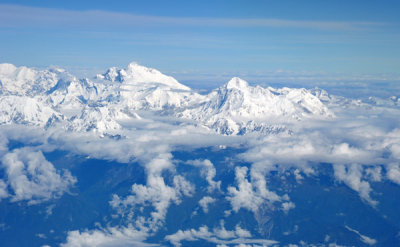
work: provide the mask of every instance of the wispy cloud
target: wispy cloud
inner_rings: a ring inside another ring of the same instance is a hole
[[[162,27],[175,26],[182,27],[221,27],[244,28],[291,28],[312,29],[336,31],[361,30],[375,28],[386,24],[383,23],[358,21],[322,21],[277,19],[259,18],[213,18],[183,17],[150,16],[142,15],[137,15],[126,13],[97,10],[88,10],[82,11],[45,8],[34,7],[15,5],[0,4],[0,27],[29,27],[33,26],[38,27],[56,27],[60,26],[67,27],[76,27],[85,28],[97,26],[104,27],[122,27],[157,26]]]

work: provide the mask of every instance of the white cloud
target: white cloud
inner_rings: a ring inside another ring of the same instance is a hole
[[[350,226],[345,226],[346,229],[357,234],[360,238],[361,241],[366,244],[371,245],[375,245],[377,242],[378,241],[367,236],[360,234],[360,232],[356,230],[349,227]]]
[[[175,175],[173,180],[174,186],[175,189],[184,195],[189,197],[193,196],[193,195],[195,191],[195,186],[186,180],[183,176],[177,175]]]
[[[378,202],[374,200],[370,197],[370,193],[372,190],[369,183],[362,179],[363,175],[363,169],[362,165],[356,164],[346,165],[338,164],[334,164],[334,172],[335,176],[338,180],[343,182],[347,185],[352,189],[359,192],[361,198],[365,200],[373,206],[377,205]]]
[[[8,140],[5,135],[2,134],[2,132],[0,132],[0,160],[2,156],[8,152],[8,146],[7,148]]]
[[[214,179],[216,175],[216,170],[214,166],[210,160],[207,159],[203,160],[191,160],[186,163],[201,168],[201,172],[202,176],[206,179],[209,185],[208,189],[209,193],[215,190],[220,190],[221,181],[214,181]]]
[[[201,206],[204,213],[208,213],[208,211],[209,207],[208,209],[209,204],[215,203],[216,201],[217,200],[209,196],[207,196],[203,197],[199,202],[200,207]]]
[[[235,177],[238,188],[233,187],[229,187],[228,190],[229,195],[227,198],[230,202],[234,211],[238,212],[241,207],[245,208],[254,212],[257,210],[264,200],[260,197],[256,195],[253,189],[252,185],[247,179],[248,167],[236,167],[235,172]]]
[[[263,239],[251,239],[252,236],[249,231],[246,230],[237,225],[234,230],[226,230],[222,220],[220,227],[213,228],[211,231],[207,226],[201,226],[198,230],[194,229],[184,230],[185,231],[180,230],[172,235],[168,235],[164,238],[171,242],[175,246],[179,247],[182,246],[182,241],[195,241],[204,240],[213,243],[218,244],[221,246],[235,244],[250,244],[254,243],[257,244],[261,244],[267,246],[273,245],[277,243],[276,241]]]
[[[131,219],[137,205],[142,206],[150,205],[155,209],[151,213],[149,218],[145,219],[141,217],[136,217],[136,224],[147,227],[152,231],[157,231],[160,226],[162,225],[169,207],[172,202],[180,204],[182,195],[191,197],[196,188],[183,177],[179,175],[175,175],[173,178],[173,186],[168,186],[165,182],[162,176],[162,172],[167,169],[172,170],[171,154],[161,154],[146,164],[145,167],[147,174],[147,178],[146,185],[136,184],[133,185],[131,190],[132,194],[122,199],[118,195],[114,195],[110,205],[122,215],[127,214]]]
[[[249,141],[249,150],[239,156],[243,159],[269,171],[277,171],[281,173],[293,168],[294,174],[298,180],[300,172],[307,176],[319,170],[319,166],[328,164],[334,167],[336,180],[343,182],[352,189],[358,192],[361,198],[372,205],[376,205],[376,201],[371,198],[370,194],[372,190],[370,182],[378,182],[382,180],[382,165],[387,169],[386,177],[396,183],[400,182],[397,166],[399,159],[397,142],[400,143],[400,130],[387,128],[385,122],[393,122],[392,111],[384,112],[384,108],[363,108],[359,106],[349,109],[336,109],[337,119],[320,123],[316,121],[305,123],[298,123],[290,127],[296,132],[290,136],[275,135]],[[375,114],[381,117],[365,119],[365,114]],[[398,110],[392,110],[397,114]]]
[[[387,175],[388,179],[397,184],[400,185],[400,165],[398,164],[392,163],[387,166]]]
[[[400,159],[400,144],[398,143],[394,143],[390,145],[390,148],[391,154],[393,158]],[[395,138],[398,140],[396,140],[397,142],[400,138]]]
[[[70,231],[67,236],[66,243],[61,244],[62,247],[109,247],[136,246],[140,247],[161,246],[157,244],[150,244],[144,242],[148,235],[146,232],[136,230],[133,226],[129,226],[124,228],[111,227],[106,229],[94,230],[79,232],[81,231]]]
[[[70,186],[71,186],[76,182],[76,178],[71,175],[69,171],[64,170],[63,172],[57,171],[51,163],[45,159],[41,151],[35,151],[30,148],[23,148],[19,149],[16,149],[4,156],[1,162],[1,168],[5,170],[6,178],[6,182],[13,193],[11,195],[11,201],[16,201],[27,200],[29,204],[33,204],[59,197],[64,193],[68,191]]]
[[[293,173],[297,182],[300,183],[303,178],[304,180],[304,178],[301,174],[299,169],[295,169]]]
[[[7,188],[7,184],[3,181],[5,180],[0,179],[0,202],[1,200],[1,199],[6,198],[9,196]]]
[[[382,168],[379,166],[374,166],[376,167],[372,167],[365,169],[365,171],[366,177],[370,180],[374,182],[380,182],[382,179]]]
[[[271,206],[274,202],[278,202],[282,200],[280,196],[273,192],[267,189],[264,174],[260,172],[256,172],[257,169],[252,169],[251,176],[251,183],[248,179],[248,167],[235,167],[235,177],[237,188],[232,186],[228,187],[228,196],[225,198],[231,203],[233,211],[238,212],[240,208],[244,208],[256,213],[262,204],[267,204]]]
[[[286,202],[282,203],[282,210],[287,214],[289,210],[290,210],[294,208],[295,208],[295,204],[292,202]]]

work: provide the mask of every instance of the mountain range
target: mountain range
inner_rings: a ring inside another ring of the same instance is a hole
[[[284,124],[312,118],[327,119],[335,117],[326,105],[330,98],[325,91],[307,90],[303,88],[282,88],[278,89],[270,87],[252,86],[247,82],[237,77],[233,78],[225,84],[207,94],[201,94],[155,69],[142,66],[136,63],[131,63],[124,69],[113,67],[107,70],[104,74],[100,74],[90,79],[86,78],[80,79],[64,70],[57,68],[53,68],[42,70],[24,67],[17,67],[11,64],[0,64],[0,124],[25,124],[49,128],[57,125],[71,131],[91,131],[102,134],[109,133],[116,133],[123,129],[120,121],[128,121],[134,119],[142,119],[141,112],[150,112],[158,116],[173,117],[183,122],[205,127],[220,134],[231,135],[240,135],[256,132],[267,134],[281,132],[290,132]]]

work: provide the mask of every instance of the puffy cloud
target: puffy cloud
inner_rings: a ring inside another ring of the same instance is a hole
[[[374,200],[370,197],[370,193],[372,190],[369,183],[362,179],[363,175],[363,169],[362,165],[357,164],[345,165],[340,164],[336,164],[334,167],[334,172],[335,176],[338,180],[343,182],[351,188],[359,193],[361,198],[365,200],[372,205],[375,206],[378,202]]]
[[[136,184],[133,185],[131,190],[132,194],[122,199],[118,195],[114,195],[110,205],[122,215],[126,214],[132,217],[136,206],[143,206],[150,204],[155,210],[151,212],[151,216],[145,220],[141,217],[138,217],[136,224],[148,227],[150,230],[155,231],[161,226],[164,220],[171,202],[179,204],[182,196],[191,196],[196,188],[183,177],[179,175],[175,175],[173,178],[173,186],[167,185],[162,175],[162,171],[172,168],[171,155],[169,154],[160,154],[160,155],[144,165],[147,173],[147,178],[146,185]]]
[[[46,160],[41,151],[35,151],[31,148],[23,148],[21,149],[16,149],[4,156],[1,162],[1,168],[5,170],[6,178],[7,176],[6,182],[13,193],[11,195],[11,201],[16,201],[27,200],[29,204],[33,204],[59,197],[64,193],[68,191],[70,186],[71,186],[76,182],[76,178],[71,175],[69,171],[64,170],[63,172],[58,171],[50,162]]]
[[[131,226],[122,228],[112,227],[105,229],[94,230],[79,232],[81,231],[72,231],[68,232],[68,235],[65,243],[61,244],[62,247],[102,247],[135,246],[139,247],[160,246],[157,244],[151,244],[144,242],[148,235],[146,232],[136,230]]]
[[[366,168],[365,170],[365,174],[368,179],[374,182],[380,182],[382,179],[382,168],[380,166],[376,166],[374,167]]]
[[[200,207],[201,206],[204,213],[208,213],[208,208],[209,204],[215,203],[216,201],[217,200],[209,196],[207,196],[203,197],[199,202]]]
[[[206,226],[202,226],[198,229],[180,230],[174,234],[168,235],[164,238],[169,241],[174,245],[178,247],[182,246],[182,241],[196,241],[203,240],[223,246],[234,244],[250,244],[254,243],[257,244],[261,244],[267,246],[273,245],[277,243],[276,241],[263,239],[251,239],[252,236],[249,231],[246,230],[237,225],[234,230],[229,230],[225,229],[223,221],[222,221],[220,226],[216,227],[211,230]]]
[[[392,163],[387,166],[387,175],[388,179],[395,183],[400,185],[400,165],[398,164]]]
[[[400,180],[397,167],[400,157],[400,133],[399,129],[390,129],[385,126],[386,116],[382,113],[381,119],[365,119],[365,112],[352,112],[352,116],[342,116],[328,122],[317,122],[299,123],[295,128],[297,132],[290,136],[280,135],[267,136],[249,141],[249,150],[239,156],[243,159],[267,170],[267,172],[272,171],[284,172],[293,168],[295,178],[299,181],[301,180],[300,171],[306,175],[315,174],[321,165],[331,164],[334,168],[336,180],[343,182],[352,189],[358,192],[361,198],[372,205],[377,204],[370,196],[371,189],[370,182],[378,182],[382,180],[382,167],[385,167],[387,172],[386,177],[397,184]],[[386,121],[394,122],[392,118]],[[359,118],[353,117],[362,114]]]
[[[195,186],[186,180],[183,176],[177,175],[173,177],[174,188],[182,194],[189,197],[193,196],[193,194],[195,191]]]
[[[229,195],[227,198],[231,203],[233,209],[236,213],[242,207],[255,212],[258,208],[264,201],[262,197],[260,197],[254,192],[252,184],[248,181],[247,177],[248,169],[247,167],[236,167],[235,172],[235,177],[238,188],[232,187],[228,187],[228,191]]]
[[[211,192],[214,190],[220,190],[221,181],[214,181],[214,179],[216,175],[216,170],[214,166],[210,160],[207,159],[203,160],[191,160],[186,163],[201,168],[201,173],[208,183],[209,184],[208,191]]]
[[[288,211],[294,208],[295,208],[295,204],[292,202],[286,202],[282,203],[282,210],[286,213],[288,213]]]
[[[390,149],[392,157],[396,159],[400,159],[400,145],[399,143],[395,143],[391,145],[390,144]],[[399,141],[400,138],[399,137],[397,141]]]
[[[267,189],[265,177],[263,173],[257,171],[257,168],[252,168],[251,175],[251,182],[249,181],[248,176],[248,167],[235,167],[235,177],[237,188],[232,186],[228,187],[228,196],[225,198],[231,203],[233,211],[238,212],[240,208],[244,208],[256,213],[262,204],[267,204],[272,206],[274,202],[279,202],[284,198],[282,198],[274,192],[270,191]]]
[[[9,195],[7,189],[7,184],[3,181],[5,180],[0,179],[0,202],[2,198],[7,198]]]

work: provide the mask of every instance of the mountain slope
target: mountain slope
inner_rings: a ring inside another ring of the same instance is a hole
[[[0,96],[0,124],[7,124],[14,123],[21,124],[34,125],[44,127],[48,127],[52,124],[63,119],[64,119],[63,115],[46,105],[34,98],[10,95],[8,96]]]
[[[258,130],[262,130],[265,132],[274,132],[284,129],[280,124],[289,121],[313,117],[329,117],[334,116],[320,100],[305,89],[291,89],[287,88],[279,89],[256,87],[249,86],[247,82],[239,78],[235,77],[226,84],[210,93],[203,102],[195,107],[185,110],[177,115],[178,116],[200,122],[207,126],[212,128],[223,134],[241,134]]]
[[[128,88],[132,86],[141,86],[150,87],[150,85],[155,86],[159,85],[165,87],[172,89],[181,90],[190,90],[190,88],[181,84],[174,78],[163,74],[159,71],[155,69],[142,66],[133,62],[128,65],[127,69],[119,69],[115,67],[108,69],[106,73],[97,76],[98,80],[99,79],[107,80],[113,82],[120,82],[124,86]]]
[[[17,67],[11,64],[0,64],[0,92],[3,94],[17,95],[24,96],[35,96],[43,94],[55,86],[61,78],[68,81],[69,74],[65,73],[65,71],[61,69],[57,69],[39,70],[34,69],[25,67],[26,66]]]

